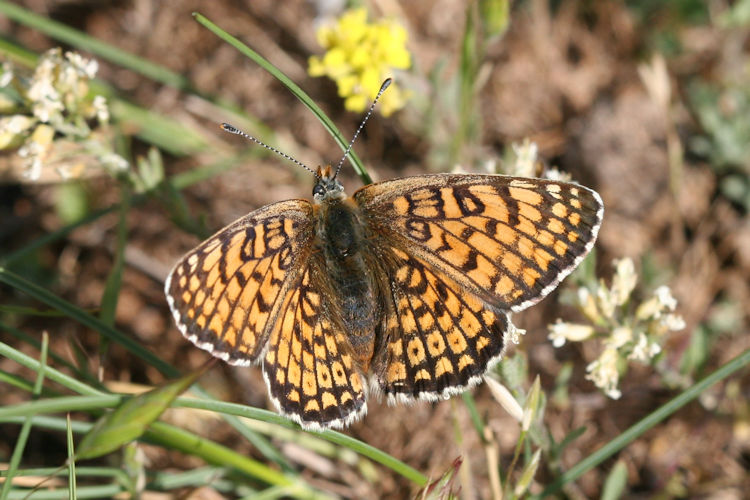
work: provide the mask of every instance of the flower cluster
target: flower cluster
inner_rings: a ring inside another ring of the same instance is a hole
[[[638,281],[632,260],[627,258],[614,261],[615,273],[610,287],[601,282],[593,290],[585,287],[579,288],[577,296],[578,306],[591,324],[568,323],[560,320],[549,326],[549,338],[557,348],[568,342],[580,342],[596,336],[603,339],[603,350],[597,359],[587,366],[587,378],[614,400],[622,394],[618,388],[619,380],[626,370],[627,362],[631,360],[647,363],[661,352],[661,344],[666,333],[684,329],[686,322],[675,312],[678,303],[667,286],[659,286],[649,298],[637,305],[630,299]]]
[[[357,8],[344,13],[332,27],[324,26],[318,29],[317,36],[319,43],[327,50],[322,58],[314,56],[309,59],[309,75],[314,76],[327,76],[337,83],[339,95],[345,99],[345,109],[352,111],[363,111],[377,94],[383,82],[387,77],[391,77],[394,70],[410,68],[411,62],[410,54],[406,48],[407,32],[403,27],[390,20],[383,20],[372,23],[367,23],[367,14],[365,8]],[[388,90],[381,98],[380,112],[386,116],[403,107],[409,94],[392,83]]]
[[[90,140],[96,136],[87,123],[94,120],[101,126],[107,125],[109,118],[109,111],[105,97],[90,95],[89,82],[97,73],[98,63],[71,52],[63,54],[61,48],[54,48],[42,55],[31,78],[23,78],[16,74],[13,67],[8,63],[3,64],[0,76],[0,111],[4,116],[0,120],[0,150],[18,148],[18,154],[23,160],[23,174],[31,180],[39,180],[44,166],[57,156],[70,158],[82,155],[94,156],[97,164],[117,170],[127,169],[128,162],[114,153],[107,141]],[[85,162],[63,162],[57,165],[57,174],[63,179],[79,176],[85,166]]]

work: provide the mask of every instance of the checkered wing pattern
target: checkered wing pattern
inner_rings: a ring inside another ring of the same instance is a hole
[[[341,316],[333,311],[334,304],[331,298],[335,296],[324,278],[325,266],[320,253],[313,253],[310,257],[299,284],[291,292],[269,341],[269,347],[264,359],[264,374],[272,399],[281,412],[289,416],[306,428],[343,427],[359,417],[366,409],[362,377],[349,349],[349,342],[344,329],[336,319]]]
[[[388,295],[385,299],[387,314],[381,348],[377,350],[373,367],[375,387],[383,392],[391,402],[405,402],[415,399],[433,400],[459,393],[480,381],[487,368],[502,357],[506,333],[510,324],[506,313],[489,305],[474,294],[468,293],[454,280],[422,259],[397,248],[391,248],[385,261],[391,279]]]
[[[387,181],[362,188],[352,196],[361,208],[373,249],[391,281],[387,293],[387,318],[383,346],[378,352],[376,384],[393,400],[432,399],[458,393],[478,382],[488,367],[501,357],[507,333],[512,326],[506,312],[521,310],[541,300],[573,270],[592,247],[603,215],[602,203],[595,192],[578,185],[552,181],[491,175],[431,175]]]
[[[178,328],[193,343],[232,364],[245,365],[258,360],[266,347],[267,341],[285,303],[304,270],[305,256],[309,254],[314,234],[312,221],[313,207],[309,201],[291,200],[270,205],[253,212],[221,230],[183,257],[172,270],[165,284],[166,295]]]
[[[388,241],[394,241],[409,254],[418,257],[453,280],[461,288],[482,298],[499,309],[519,311],[539,301],[558,285],[579,263],[593,246],[603,215],[603,205],[598,195],[590,189],[575,184],[538,179],[529,179],[495,175],[437,174],[386,181],[361,188],[353,196],[367,216],[366,225],[373,233]]]

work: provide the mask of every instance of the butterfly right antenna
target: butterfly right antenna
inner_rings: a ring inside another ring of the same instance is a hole
[[[355,141],[369,118],[370,117],[377,102],[386,89],[391,84],[392,80],[391,78],[387,78],[382,85],[366,114],[351,140],[336,168],[333,180],[337,177],[344,161],[347,157]]]

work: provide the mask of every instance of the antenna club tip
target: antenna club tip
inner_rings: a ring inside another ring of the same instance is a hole
[[[380,92],[384,91],[392,82],[393,81],[392,78],[388,77],[382,84],[381,87]]]
[[[220,123],[220,128],[225,131],[236,134],[239,134],[240,132],[238,129],[231,125],[227,123]]]

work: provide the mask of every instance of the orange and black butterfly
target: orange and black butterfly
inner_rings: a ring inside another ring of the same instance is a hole
[[[512,326],[508,314],[522,310],[540,301],[566,277],[592,248],[603,217],[603,205],[598,193],[577,184],[548,180],[477,174],[436,174],[397,179],[364,186],[348,198],[331,167],[317,170],[312,200],[287,200],[260,208],[224,228],[184,256],[172,270],[164,287],[178,329],[197,346],[236,366],[261,362],[271,399],[280,413],[311,429],[345,426],[364,415],[368,391],[382,393],[391,401],[433,400],[461,393],[479,382],[487,370],[501,358]],[[225,130],[245,135],[227,124]]]

